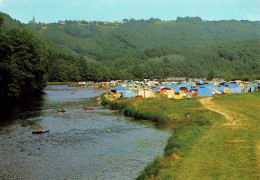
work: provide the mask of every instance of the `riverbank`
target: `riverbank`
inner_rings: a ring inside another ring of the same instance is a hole
[[[214,178],[229,179],[255,179],[259,178],[259,148],[259,118],[260,97],[258,93],[220,96],[213,99],[184,100],[178,101],[170,99],[160,98],[147,99],[139,98],[121,99],[114,101],[110,101],[101,95],[102,105],[108,105],[113,109],[122,109],[126,115],[138,119],[152,120],[156,123],[165,125],[171,129],[172,135],[169,139],[164,149],[164,153],[163,157],[158,157],[141,172],[137,179],[210,179]]]

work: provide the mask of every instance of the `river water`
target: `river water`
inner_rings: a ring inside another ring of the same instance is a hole
[[[23,110],[18,112],[9,123],[2,123],[0,127],[0,179],[107,179],[133,179],[137,177],[140,172],[148,163],[152,162],[155,156],[162,155],[164,146],[170,134],[166,129],[157,127],[152,123],[145,121],[136,121],[128,117],[125,117],[122,112],[111,110],[105,107],[98,105],[95,97],[100,95],[102,91],[95,91],[94,89],[78,88],[58,85],[60,86],[48,86],[42,99],[35,102],[31,102],[29,106],[24,105]],[[50,133],[40,134],[33,134],[31,133],[41,125],[44,129],[49,129]],[[93,107],[95,110],[83,110],[83,106]],[[64,107],[65,113],[56,112],[60,107]],[[71,94],[72,90],[76,94]],[[107,133],[108,128],[111,132]]]

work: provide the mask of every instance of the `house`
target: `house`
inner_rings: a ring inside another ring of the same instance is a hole
[[[64,21],[59,21],[58,23],[61,25],[66,25],[66,22]]]

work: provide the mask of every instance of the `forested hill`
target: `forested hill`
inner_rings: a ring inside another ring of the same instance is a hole
[[[32,94],[29,90],[32,85],[37,91],[41,91],[46,81],[107,81],[115,79],[130,79],[155,78],[162,79],[170,76],[203,77],[213,78],[218,76],[228,80],[239,79],[249,80],[260,79],[260,65],[259,22],[241,21],[229,21],[207,22],[203,21],[199,18],[179,18],[175,21],[164,22],[157,19],[151,19],[146,21],[126,20],[124,24],[117,23],[87,22],[68,21],[60,23],[45,24],[41,23],[25,25],[16,20],[11,19],[8,15],[0,13],[0,20],[2,19],[0,30],[0,81],[1,87],[0,98],[8,94],[18,96],[22,94]]]
[[[42,93],[47,81],[73,81],[92,80],[99,81],[106,80],[107,68],[100,63],[91,63],[81,56],[77,55],[70,50],[55,44],[18,21],[11,18],[6,14],[0,12],[0,88],[0,105],[3,105],[0,110],[10,102],[14,100],[25,99],[35,95],[37,96]]]
[[[101,61],[109,61],[136,51],[142,51],[148,48],[152,48],[165,46],[186,47],[205,47],[227,42],[250,40],[260,39],[260,22],[229,20],[231,21],[203,21],[198,17],[187,17],[185,18],[179,18],[175,21],[162,21],[159,19],[152,18],[148,20],[125,20],[123,24],[121,23],[88,22],[84,21],[65,21],[62,25],[61,23],[43,24],[28,24],[28,26],[32,28],[56,44],[61,45],[79,54]]]

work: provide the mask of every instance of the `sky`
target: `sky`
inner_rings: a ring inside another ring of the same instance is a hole
[[[260,0],[0,0],[0,11],[9,15],[14,19],[21,21],[23,23],[28,23],[34,15],[36,22],[43,22],[47,23],[56,22],[60,20],[71,20],[102,21],[121,21],[125,18],[129,19],[133,18],[138,19],[142,19],[159,18],[163,20],[176,20],[177,17],[187,17],[185,16],[195,17],[199,16],[204,20],[229,20],[233,19],[238,20],[243,20],[260,21]]]

